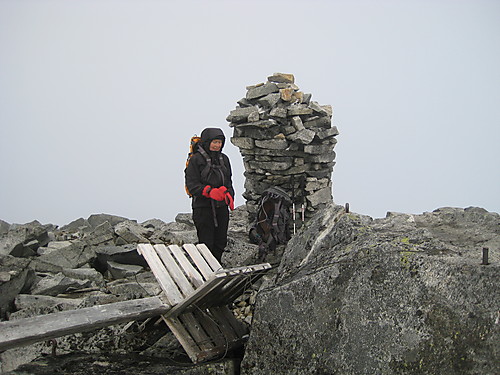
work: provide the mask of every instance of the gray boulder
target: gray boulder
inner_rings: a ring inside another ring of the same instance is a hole
[[[247,99],[249,100],[258,98],[273,93],[280,91],[278,87],[275,83],[267,82],[265,84],[261,85],[257,85],[251,88],[247,91],[246,98]]]
[[[17,294],[29,291],[35,279],[35,273],[29,266],[31,262],[27,259],[14,257],[7,255],[4,256],[0,255],[0,319],[6,318],[7,313],[12,312],[13,302]]]
[[[223,252],[221,264],[226,268],[237,267],[245,265],[254,265],[258,256],[258,245],[249,243],[248,234],[235,232],[236,233],[229,233],[228,238],[228,243],[224,252]]]
[[[38,249],[41,254],[38,258],[38,261],[64,268],[78,268],[92,261],[96,257],[94,250],[87,244],[89,243],[79,240],[73,241],[64,241],[52,242],[45,248],[40,248]]]
[[[29,223],[21,225],[11,225],[9,231],[0,236],[0,255],[11,255],[21,257],[31,256],[36,254],[36,250],[41,246],[45,246],[50,240],[48,231],[54,228],[52,224],[43,225],[37,221],[34,221]]]
[[[6,234],[9,230],[10,228],[10,224],[0,219],[0,235]]]
[[[91,228],[91,224],[87,220],[83,218],[80,218],[73,221],[68,224],[61,227],[58,231],[62,233],[71,234],[77,233],[80,232],[85,232],[87,229]]]
[[[106,222],[108,222],[111,226],[115,226],[121,222],[128,220],[127,218],[119,216],[107,214],[104,214],[100,213],[102,214],[94,214],[90,216],[87,220],[88,224],[93,228],[96,228]]]
[[[66,276],[73,279],[89,281],[91,282],[92,286],[96,286],[99,287],[104,286],[105,282],[103,275],[99,272],[93,268],[79,268],[75,269],[65,268],[61,272]]]
[[[301,144],[310,144],[313,140],[316,134],[314,131],[307,129],[303,129],[298,131],[288,136],[287,138],[292,141],[297,142]]]
[[[36,282],[31,291],[31,294],[36,295],[56,296],[63,293],[76,290],[85,288],[90,286],[91,282],[87,280],[78,280],[65,276],[62,272],[54,275],[47,275],[41,278]]]
[[[133,277],[143,270],[142,266],[126,264],[123,264],[111,261],[108,261],[108,270],[113,279],[121,279],[131,277]]]
[[[105,221],[96,226],[90,231],[85,233],[83,239],[91,246],[107,245],[114,244],[115,236],[113,225],[109,221]]]
[[[132,243],[149,243],[148,237],[151,237],[152,232],[136,222],[131,220],[127,220],[121,222],[114,226],[114,231],[118,238],[118,239],[123,241],[123,244]]]
[[[161,222],[157,218],[141,224],[144,227],[153,231],[148,238],[150,243],[158,244],[160,243],[181,245],[185,243],[195,243],[197,240],[196,232],[194,226],[191,213],[178,213],[174,222],[167,223]]]
[[[198,239],[196,230],[181,230],[179,231],[171,231],[164,233],[162,242],[168,244],[173,244],[180,245],[192,243],[197,243]]]
[[[130,244],[129,245],[119,246],[110,245],[108,246],[100,246],[95,248],[96,259],[93,265],[95,269],[102,273],[106,272],[108,269],[108,262],[112,261],[117,263],[126,264],[138,265],[143,267],[147,267],[147,263],[142,256],[138,253],[136,249],[136,245]]]
[[[37,248],[37,254],[40,255],[48,254],[54,251],[57,251],[71,246],[73,242],[66,240],[62,240],[64,241],[53,241],[49,242],[46,246]]]
[[[374,219],[353,213],[345,214],[341,206],[330,206],[314,216],[305,228],[289,242],[275,278],[262,288],[258,296],[251,334],[242,365],[242,374],[309,374],[314,373],[357,374],[499,374],[500,370],[498,359],[500,336],[498,327],[500,299],[497,289],[500,266],[498,254],[492,254],[489,265],[481,265],[482,247],[498,248],[500,215],[476,208],[447,208],[420,215],[390,214],[384,219]]]
[[[108,283],[107,288],[110,293],[116,296],[122,300],[129,300],[149,297],[157,295],[161,292],[161,288],[157,281],[153,278],[154,279],[139,281],[130,281],[126,279],[120,279],[113,282]]]

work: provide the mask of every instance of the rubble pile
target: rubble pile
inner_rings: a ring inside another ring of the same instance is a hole
[[[87,374],[103,373],[110,374],[243,374],[337,373],[348,374],[498,374],[499,304],[498,285],[500,236],[499,215],[478,207],[460,208],[446,207],[419,215],[389,212],[386,218],[376,219],[351,212],[347,214],[343,206],[330,205],[314,216],[274,259],[278,266],[256,282],[246,285],[245,292],[230,305],[237,318],[251,326],[251,334],[243,350],[207,363],[193,365],[175,337],[159,319],[149,319],[109,326],[90,332],[75,333],[52,340],[0,352],[0,373],[12,375]],[[136,250],[137,242],[190,243],[195,231],[189,214],[179,214],[171,224],[154,219],[141,223],[113,215],[97,214],[59,228],[34,221],[23,225],[0,222],[0,320],[12,320],[60,311],[158,295],[162,290]],[[259,246],[248,243],[246,227],[249,212],[241,205],[231,215],[228,246],[222,260],[225,267],[255,264]],[[491,249],[488,261],[484,261],[484,249]]]
[[[158,219],[148,220],[142,223],[119,216],[104,214],[94,214],[86,219],[81,218],[61,227],[36,221],[24,224],[10,224],[0,219],[0,320],[15,320],[59,311],[76,309],[159,295],[161,288],[145,261],[136,250],[138,243],[160,243],[180,245],[197,242],[196,232],[190,213],[179,213],[174,222],[166,223]],[[0,354],[0,373],[12,370],[21,365],[41,356],[51,355],[57,349],[57,355],[79,352],[118,354],[135,352],[156,357],[161,353],[167,358],[186,357],[178,342],[165,325],[155,323],[157,319],[114,325],[90,332],[73,334],[58,338],[51,347],[44,342],[7,350]],[[256,245],[245,243],[247,215],[245,207],[241,206],[232,211],[229,232],[231,239],[223,258],[223,264],[228,267],[254,264],[257,253]],[[248,291],[230,306],[237,318],[247,324],[251,323],[258,285],[248,284]]]
[[[333,201],[331,176],[335,162],[334,147],[337,141],[335,137],[339,134],[336,126],[332,126],[333,108],[329,105],[320,105],[311,99],[311,94],[306,94],[300,91],[292,74],[276,73],[267,78],[267,82],[247,87],[246,97],[238,101],[238,107],[230,112],[226,120],[233,129],[232,143],[239,148],[245,166],[245,191],[243,195],[246,200],[246,205],[252,221],[256,213],[259,196],[270,186],[278,186],[284,189],[296,203],[297,210],[302,212],[305,220],[311,217],[315,211]]]

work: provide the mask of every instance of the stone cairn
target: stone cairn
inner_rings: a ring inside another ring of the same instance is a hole
[[[311,217],[315,211],[333,201],[331,176],[336,155],[333,149],[337,141],[335,137],[339,134],[336,126],[332,126],[333,111],[331,105],[320,105],[311,99],[312,94],[304,94],[299,89],[292,74],[276,73],[268,78],[267,82],[247,87],[246,97],[238,101],[238,107],[230,112],[226,120],[233,129],[232,144],[238,147],[242,155],[245,169],[245,190],[244,195],[250,223],[255,219],[259,197],[269,186],[280,186],[294,199],[297,226]]]

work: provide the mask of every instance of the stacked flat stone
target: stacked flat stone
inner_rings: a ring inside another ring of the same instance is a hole
[[[238,147],[243,157],[246,178],[244,196],[249,214],[250,222],[255,216],[259,197],[269,186],[279,186],[293,196],[299,212],[303,206],[305,219],[310,218],[316,210],[322,208],[328,203],[333,201],[331,176],[333,169],[335,157],[334,147],[337,141],[335,137],[339,134],[336,126],[332,126],[333,111],[331,105],[320,105],[311,99],[312,95],[300,91],[292,74],[276,73],[267,78],[267,82],[247,87],[246,97],[237,102],[237,108],[231,111],[227,119],[233,129],[232,143]]]

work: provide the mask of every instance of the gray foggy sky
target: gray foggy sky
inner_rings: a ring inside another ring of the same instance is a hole
[[[293,73],[300,90],[312,94],[314,101],[334,107],[333,123],[339,128],[336,165],[332,176],[334,201],[339,204],[350,203],[352,211],[383,218],[387,211],[419,213],[445,206],[477,206],[500,213],[500,2],[491,0],[375,1],[283,1],[37,0],[0,0],[0,218],[12,224],[35,220],[60,225],[94,213],[108,213],[142,221],[155,217],[170,222],[178,212],[190,212],[190,201],[184,191],[183,170],[190,137],[205,127],[221,127],[229,139],[233,132],[224,119],[246,93],[246,86],[265,81],[274,72]],[[237,205],[243,204],[243,166],[238,149],[227,141],[224,151],[232,158]]]

